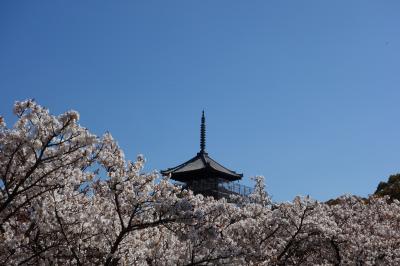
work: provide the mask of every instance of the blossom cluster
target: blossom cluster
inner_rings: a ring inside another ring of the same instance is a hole
[[[297,197],[291,202],[273,203],[266,192],[263,177],[255,177],[255,190],[248,198],[215,199],[198,195],[174,185],[166,178],[160,178],[157,172],[143,173],[144,158],[140,154],[135,161],[126,160],[123,151],[109,133],[99,138],[78,124],[79,114],[71,110],[56,117],[32,100],[15,103],[14,112],[18,121],[9,129],[0,116],[0,265],[221,265],[400,265],[400,203],[383,198],[371,197],[367,199],[347,195],[327,203],[318,202],[307,197]]]

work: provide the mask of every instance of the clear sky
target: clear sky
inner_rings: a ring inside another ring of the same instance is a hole
[[[173,167],[198,153],[201,110],[205,109],[207,122],[207,150],[212,157],[224,165],[245,175],[244,184],[250,184],[248,176],[265,175],[268,189],[275,201],[290,200],[297,195],[308,195],[321,201],[347,193],[364,196],[373,193],[378,183],[400,169],[400,1],[392,1],[176,1],[0,1],[0,112],[9,124],[13,121],[12,106],[15,100],[34,98],[56,115],[71,108],[81,113],[80,123],[99,135],[109,130],[124,150],[127,157],[133,159],[141,152],[147,159],[147,170]]]

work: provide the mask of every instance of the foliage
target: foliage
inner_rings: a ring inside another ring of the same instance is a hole
[[[375,192],[376,195],[381,196],[388,195],[391,199],[395,199],[400,200],[400,174],[394,174],[396,175],[392,175],[389,177],[387,182],[380,182]]]
[[[386,198],[371,198],[366,201],[353,196],[344,196],[336,200],[334,204],[326,204],[307,198],[297,197],[291,202],[272,204],[266,191],[263,178],[257,176],[254,194],[239,204],[197,195],[174,186],[166,179],[160,179],[156,173],[142,173],[144,160],[141,155],[133,162],[124,159],[124,153],[109,133],[99,138],[78,124],[78,113],[70,111],[55,117],[32,100],[15,103],[14,111],[19,119],[11,129],[0,118],[0,265],[13,265],[185,265],[227,264],[232,265],[373,265],[400,265],[400,203],[396,200],[388,204]]]

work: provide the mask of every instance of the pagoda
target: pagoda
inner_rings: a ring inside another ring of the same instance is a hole
[[[229,195],[234,194],[246,195],[251,193],[250,188],[240,185],[237,181],[243,177],[243,174],[239,174],[221,165],[209,156],[205,149],[206,145],[206,128],[204,111],[203,110],[201,119],[200,140],[200,151],[191,159],[177,166],[161,171],[162,176],[168,176],[179,184],[184,188],[190,189],[197,194],[199,193],[205,196],[212,196],[218,199],[223,197],[227,198]]]

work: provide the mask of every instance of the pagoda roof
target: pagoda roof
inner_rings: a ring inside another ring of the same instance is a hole
[[[160,172],[165,176],[171,175],[171,178],[178,181],[186,181],[190,179],[202,178],[211,176],[226,179],[230,181],[240,180],[243,176],[243,174],[239,174],[223,166],[210,157],[205,151],[200,151],[196,156],[189,160],[175,167],[169,168]]]

